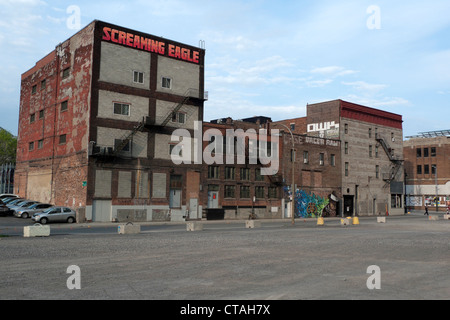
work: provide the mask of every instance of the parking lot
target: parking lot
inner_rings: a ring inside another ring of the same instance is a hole
[[[450,295],[450,278],[448,272],[450,265],[450,220],[431,221],[421,214],[397,217],[388,217],[387,224],[378,224],[375,218],[360,218],[360,225],[340,226],[340,219],[325,219],[325,226],[317,226],[316,220],[297,220],[293,227],[288,220],[263,221],[260,229],[245,229],[243,221],[204,222],[204,230],[199,232],[186,232],[186,224],[142,224],[142,233],[134,235],[117,235],[117,224],[68,225],[51,224],[52,236],[45,238],[25,238],[20,235],[22,227],[9,218],[0,218],[0,269],[0,299],[70,299],[89,300],[93,299],[192,300],[275,300],[372,299],[376,300],[395,299],[448,299]],[[69,290],[67,282],[71,274],[67,272],[70,266],[78,266],[81,277],[81,289]],[[369,266],[379,266],[381,289],[369,289],[367,283],[372,274],[368,273]],[[27,221],[16,219],[21,225]]]

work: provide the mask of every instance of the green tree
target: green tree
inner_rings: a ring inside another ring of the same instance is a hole
[[[2,128],[0,128],[0,165],[5,164],[11,163],[15,163],[16,161],[17,138],[12,135],[11,133],[6,130]]]

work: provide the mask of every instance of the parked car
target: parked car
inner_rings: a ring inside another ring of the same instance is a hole
[[[50,204],[40,203],[36,203],[26,208],[19,209],[14,212],[14,216],[25,219],[30,218],[36,213],[38,213],[42,212],[47,209],[52,207],[54,206]]]
[[[19,196],[12,194],[0,194],[0,199],[9,198],[19,198]]]
[[[7,216],[10,211],[10,210],[5,204],[1,203],[0,204],[0,215],[3,216]]]
[[[40,202],[37,201],[27,200],[20,202],[13,206],[9,206],[11,212],[13,215],[15,211],[20,210],[25,208],[29,208],[32,204],[33,205]]]
[[[61,222],[74,223],[76,220],[76,212],[68,207],[61,207],[52,207],[47,209],[40,213],[36,213],[32,216],[32,220],[38,223],[45,224],[49,222]]]
[[[11,208],[11,207],[16,205],[21,202],[26,200],[27,199],[19,198],[17,199],[13,199],[13,200],[6,203],[7,207]]]

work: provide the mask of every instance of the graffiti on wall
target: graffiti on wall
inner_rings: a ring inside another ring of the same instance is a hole
[[[327,197],[322,197],[318,196],[313,193],[308,193],[303,190],[296,190],[295,195],[294,209],[295,211],[295,217],[300,218],[307,218],[330,217],[335,217],[337,214],[337,202],[332,200],[331,196]],[[289,187],[286,187],[285,190],[286,194],[292,199],[292,193]]]

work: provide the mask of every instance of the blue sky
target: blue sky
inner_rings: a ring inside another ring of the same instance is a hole
[[[427,131],[450,129],[450,0],[419,1],[415,0],[380,1],[364,0],[335,1],[329,0],[289,0],[285,1],[261,0],[200,0],[62,1],[40,0],[0,0],[0,111],[0,126],[17,135],[21,74],[33,67],[35,63],[77,31],[69,28],[74,12],[66,10],[72,6],[79,8],[81,28],[96,19],[197,46],[202,39],[206,44],[206,89],[210,94],[205,109],[205,120],[231,116],[236,119],[260,115],[268,116],[275,120],[306,116],[306,104],[337,99],[341,99],[403,115],[405,136]]]

